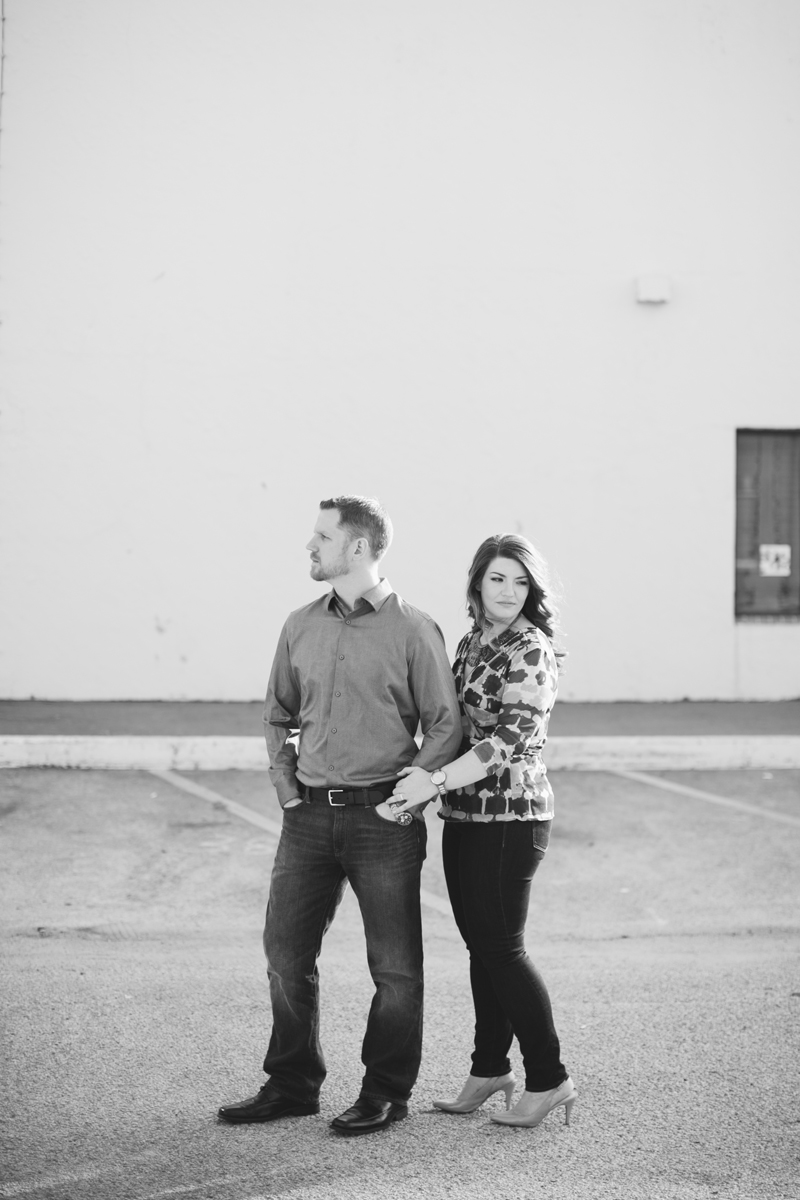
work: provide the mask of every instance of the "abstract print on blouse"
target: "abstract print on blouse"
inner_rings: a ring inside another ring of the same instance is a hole
[[[503,632],[494,644],[481,646],[479,631],[465,636],[460,642],[453,667],[465,738],[461,751],[473,749],[487,769],[487,778],[449,793],[438,815],[450,821],[545,820],[553,817],[553,794],[541,755],[546,740],[549,718],[556,698],[558,682],[557,661],[548,637],[536,627]]]

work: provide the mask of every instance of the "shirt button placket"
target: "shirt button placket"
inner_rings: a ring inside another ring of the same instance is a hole
[[[328,771],[329,775],[335,773],[335,765],[331,763],[328,767]],[[338,661],[341,662],[345,661],[345,655],[340,653],[338,656]],[[334,694],[336,697],[340,697],[341,693],[335,686],[334,688]],[[339,668],[337,667],[334,672],[334,686],[337,682],[337,672]],[[337,734],[337,727],[333,726],[330,731],[332,735]],[[348,620],[346,623],[351,624]]]

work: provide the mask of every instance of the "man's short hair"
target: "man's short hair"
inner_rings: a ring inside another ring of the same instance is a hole
[[[338,510],[340,527],[344,528],[352,538],[363,537],[368,541],[372,557],[376,561],[383,557],[391,544],[393,529],[390,518],[377,499],[361,496],[343,495],[338,497],[321,501],[320,510]]]

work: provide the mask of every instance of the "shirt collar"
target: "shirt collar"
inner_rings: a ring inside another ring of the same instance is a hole
[[[362,602],[366,602],[374,611],[378,612],[387,599],[392,593],[393,589],[387,579],[383,578],[375,586],[362,595],[357,603],[356,608],[360,607]],[[329,594],[326,601],[326,606],[330,610],[336,605],[337,595],[334,588]]]

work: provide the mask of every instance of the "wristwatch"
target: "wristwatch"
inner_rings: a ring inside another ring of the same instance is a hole
[[[447,793],[446,782],[446,772],[442,769],[438,769],[430,774],[431,781],[437,789],[441,798],[444,799]]]

